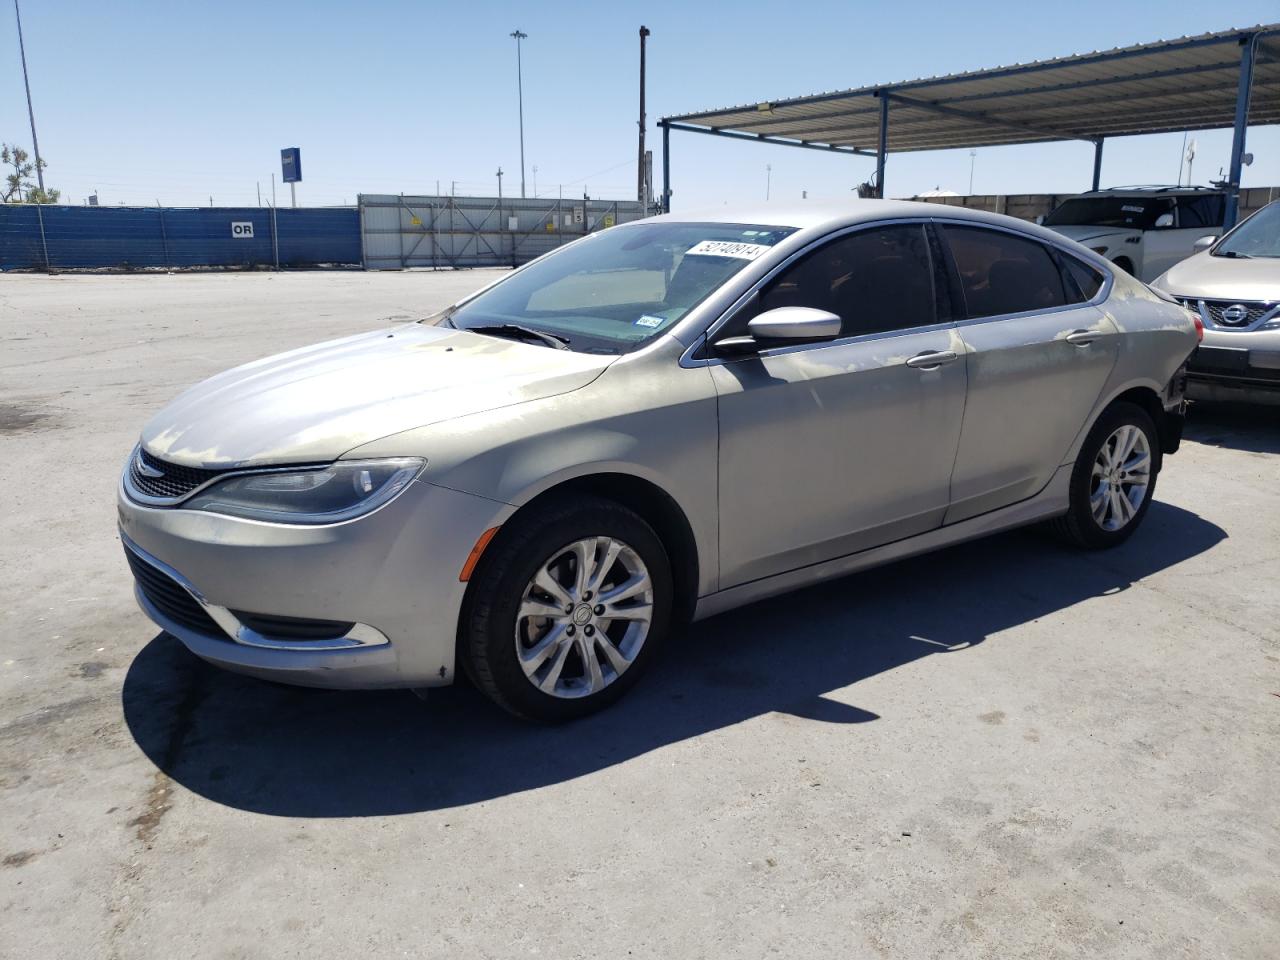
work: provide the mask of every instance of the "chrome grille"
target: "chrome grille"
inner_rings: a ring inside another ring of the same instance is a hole
[[[218,477],[227,471],[193,468],[172,464],[155,457],[140,447],[130,462],[129,469],[130,483],[136,491],[148,497],[177,501],[185,497],[198,487]],[[144,471],[159,472],[160,476],[150,476]]]
[[[1227,300],[1205,300],[1201,302],[1208,320],[1216,327],[1241,330],[1251,328],[1276,311],[1278,304],[1273,302],[1235,301]]]

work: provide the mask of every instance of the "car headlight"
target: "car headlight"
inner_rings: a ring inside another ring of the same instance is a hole
[[[363,461],[339,461],[321,468],[272,470],[229,477],[212,485],[182,504],[183,509],[199,510],[254,520],[299,524],[325,524],[345,521],[373,511],[401,493],[420,471],[425,461],[419,458],[397,458]]]

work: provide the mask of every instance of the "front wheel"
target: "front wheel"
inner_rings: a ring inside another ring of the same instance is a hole
[[[1071,542],[1088,549],[1100,549],[1118,545],[1131,536],[1144,518],[1152,498],[1161,461],[1157,429],[1147,412],[1134,404],[1122,402],[1113,405],[1100,416],[1083,443],[1074,468],[1070,484],[1070,508],[1056,523],[1057,530]]]
[[[661,540],[640,516],[616,503],[593,497],[543,508],[514,520],[485,553],[473,579],[462,641],[464,664],[479,687],[502,707],[522,717],[553,722],[587,715],[617,700],[636,681],[667,635],[672,605],[672,583],[669,561]]]

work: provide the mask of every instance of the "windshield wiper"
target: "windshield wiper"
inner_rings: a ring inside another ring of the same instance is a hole
[[[531,339],[560,350],[567,350],[569,342],[568,338],[512,323],[485,325],[462,328],[472,332],[499,336],[520,337],[527,340]]]
[[[1253,256],[1233,251],[1221,251],[1214,254],[1214,255],[1226,258],[1239,259],[1251,259]]]

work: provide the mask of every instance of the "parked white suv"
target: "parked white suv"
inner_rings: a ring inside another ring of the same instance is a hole
[[[1195,241],[1206,236],[1220,236],[1223,231],[1226,193],[1212,187],[1136,186],[1116,188],[1082,194],[1064,201],[1043,220],[1044,225],[1088,247],[1139,279],[1149,282],[1195,252]]]

